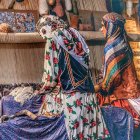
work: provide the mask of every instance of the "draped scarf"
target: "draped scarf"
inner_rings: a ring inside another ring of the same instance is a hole
[[[70,28],[68,24],[64,21],[56,16],[50,15],[49,15],[41,18],[37,24],[37,30],[38,30],[40,35],[45,39],[50,40],[50,39],[54,41],[55,43],[61,47],[66,51],[76,60],[86,68],[88,68],[88,64],[86,64],[87,62],[87,57],[89,57],[89,50],[87,45],[84,39],[79,33],[78,31],[73,28]],[[81,55],[80,53],[78,54],[76,50],[77,49],[79,49],[79,52],[81,49]],[[68,44],[65,42],[68,41],[71,46],[71,47],[66,45]],[[70,47],[70,49],[68,48]],[[47,45],[46,46],[47,48]]]
[[[40,35],[45,39],[46,39],[45,52],[46,53],[47,51],[50,55],[52,52],[47,48],[53,47],[55,43],[55,46],[57,49],[59,53],[57,59],[59,59],[59,54],[61,54],[61,50],[63,50],[67,53],[73,58],[70,59],[75,59],[70,61],[77,61],[79,65],[81,65],[86,72],[89,73],[89,66],[88,68],[89,62],[89,50],[87,45],[84,39],[79,33],[78,31],[73,28],[70,28],[68,24],[61,19],[58,18],[58,17],[50,15],[49,15],[41,18],[37,24],[37,28]],[[44,70],[47,65],[47,61],[48,60],[44,59]],[[46,73],[42,74],[45,76],[42,77],[47,77],[47,74],[48,73]],[[53,76],[53,72],[52,72],[50,73],[49,73],[52,78]],[[82,71],[80,71],[81,74],[85,73]],[[59,70],[58,68],[57,72],[57,74]],[[55,81],[53,85],[57,84],[55,83]],[[73,65],[74,69],[76,68]],[[43,82],[44,82],[43,78],[42,81]],[[52,49],[51,49],[52,51],[54,50]],[[53,67],[52,70],[54,69]]]
[[[133,54],[129,44],[126,37],[126,33],[124,28],[125,20],[122,16],[116,13],[109,13],[104,16],[102,21],[107,31],[106,36],[107,42],[104,48],[104,78],[102,84],[102,89],[104,90],[101,90],[102,94],[111,94],[112,92],[112,83],[116,76],[125,70],[132,62],[133,58]]]

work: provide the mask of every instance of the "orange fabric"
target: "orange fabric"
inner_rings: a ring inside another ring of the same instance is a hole
[[[102,102],[105,102],[103,103],[101,104],[106,104],[111,102],[115,100],[122,99],[127,99],[138,98],[140,93],[140,89],[138,85],[138,81],[136,76],[135,69],[132,63],[131,65],[126,68],[122,73],[118,74],[112,82],[111,85],[112,86],[114,87],[112,94],[107,96],[106,98],[104,95]],[[101,87],[103,90],[102,86]]]
[[[132,118],[139,118],[139,115],[135,112],[133,108],[132,109],[127,100],[115,100],[117,101],[112,101],[114,102],[110,105],[114,105],[113,106],[122,108],[126,110],[130,113],[132,113],[130,114],[134,117]]]
[[[133,117],[134,118],[138,119],[139,117],[139,116],[130,105],[129,106],[128,100],[122,99],[118,100],[115,100],[112,102],[110,104],[111,105],[113,106],[122,108],[128,111]],[[98,93],[97,95],[98,101],[100,105],[101,106],[106,105],[104,103],[106,99],[106,98],[102,96],[102,95]],[[109,101],[108,103],[109,104]]]
[[[128,101],[127,99],[130,99],[139,97],[140,92],[140,88],[139,88],[137,79],[135,71],[133,64],[131,65],[123,71],[124,72],[115,77],[114,81],[113,81],[112,85],[114,88],[114,89],[111,95],[105,96],[104,96],[99,93],[97,94],[97,98],[100,105],[100,106],[111,105],[113,106],[122,108],[126,110],[131,114],[134,119],[134,120],[138,120],[139,123],[140,121],[140,117],[131,106]],[[135,127],[137,127],[139,126],[135,124]]]
[[[107,87],[105,86],[104,86],[108,77],[109,74],[111,70],[114,66],[115,64],[116,66],[116,63],[120,61],[120,59],[121,61],[124,55],[119,55],[121,56],[117,56],[114,60],[111,61],[107,67],[107,69],[105,77],[102,83],[102,87]]]

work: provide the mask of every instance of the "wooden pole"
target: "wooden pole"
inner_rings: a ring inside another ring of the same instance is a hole
[[[14,3],[15,5],[15,0],[11,0],[8,6],[8,9],[13,9]]]

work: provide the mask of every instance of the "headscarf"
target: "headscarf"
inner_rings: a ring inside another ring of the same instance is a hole
[[[133,59],[133,54],[129,44],[127,40],[126,33],[124,28],[125,20],[122,16],[116,13],[107,13],[103,18],[103,20],[102,20],[107,31],[106,36],[107,42],[104,49],[104,78],[102,84],[102,89],[103,94],[111,94],[111,93],[113,89],[112,83],[113,85],[113,81],[118,74],[120,74],[132,63]]]
[[[79,32],[72,28],[70,28],[68,24],[61,19],[55,16],[49,15],[43,17],[38,21],[37,26],[37,28],[40,35],[45,39],[46,39],[45,52],[45,58],[48,57],[48,53],[49,55],[53,55],[49,57],[52,58],[54,54],[56,58],[60,61],[59,58],[61,59],[61,55],[63,51],[64,52],[70,56],[71,56],[71,58],[76,60],[78,63],[84,67],[83,69],[88,72],[89,71],[88,66],[89,51],[88,47],[83,38],[79,33]],[[52,69],[49,74],[54,80],[57,74],[56,73],[59,73],[59,67],[60,67],[61,70],[61,66],[58,67],[53,66],[53,62],[51,62],[51,69]],[[49,65],[47,59],[44,59],[44,71],[45,71],[43,75],[42,81],[43,83],[47,82],[45,80],[47,76],[47,74],[46,69],[50,67],[47,66]],[[52,83],[53,88],[56,83],[55,80],[53,83],[52,81]],[[79,69],[80,74],[82,73]],[[54,71],[55,68],[55,73],[52,71]],[[62,62],[58,63],[60,64]],[[53,49],[56,48],[55,50]],[[47,85],[46,83],[45,85]]]
[[[86,64],[87,60],[87,58],[89,55],[89,49],[84,39],[77,30],[74,29],[69,27],[69,25],[64,21],[58,17],[56,16],[51,15],[47,15],[47,16],[42,17],[37,24],[37,29],[42,37],[45,39],[52,39],[55,43],[61,47],[66,51],[75,59],[86,68],[88,68],[88,65]],[[81,53],[76,52],[78,51],[81,52]],[[76,50],[77,48],[77,51]]]
[[[59,17],[51,15],[46,15],[42,17],[38,22],[36,26],[37,29],[41,36],[45,39],[49,38],[53,38],[54,35],[58,33],[58,31],[63,30],[68,28],[69,26],[66,22],[59,18]]]
[[[124,23],[125,25],[125,19],[120,15],[116,13],[112,13],[114,12],[110,13],[109,13],[104,16],[102,20],[107,31],[107,32],[106,36],[107,40],[111,38],[117,38],[117,37],[122,35],[125,34]]]

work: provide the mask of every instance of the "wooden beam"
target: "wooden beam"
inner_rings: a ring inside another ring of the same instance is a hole
[[[45,42],[45,40],[43,40],[41,36],[36,32],[32,33],[7,33],[9,34],[5,33],[0,33],[0,43],[36,43]],[[101,32],[97,31],[98,32],[92,31],[80,31],[80,33],[85,39],[85,40],[89,41],[91,40],[102,41],[102,40],[104,41],[105,39]],[[129,33],[128,35],[129,41],[131,41],[140,42],[140,34],[135,34]]]

